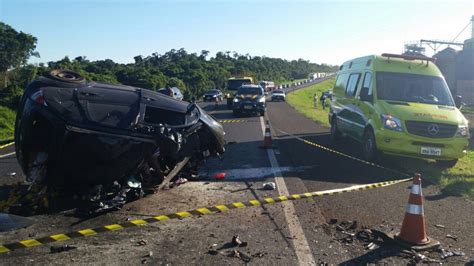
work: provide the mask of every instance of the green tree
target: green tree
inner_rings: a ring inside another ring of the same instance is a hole
[[[32,35],[17,31],[10,26],[0,21],[0,73],[4,73],[4,87],[8,86],[8,80],[7,71],[11,68],[20,66],[26,64],[27,60],[32,56],[40,57],[39,56],[38,52],[35,51],[36,47],[37,39]]]

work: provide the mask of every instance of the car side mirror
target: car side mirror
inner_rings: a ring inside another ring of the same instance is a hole
[[[368,92],[369,94],[369,88],[365,87],[364,86],[361,90],[360,94],[360,98],[362,101],[371,102],[373,101],[373,95],[369,95]]]
[[[190,103],[187,107],[186,115],[187,115],[191,113],[196,109],[197,105],[194,103]]]
[[[454,100],[455,102],[456,107],[459,109],[461,109],[464,104],[462,101],[462,96],[458,95],[456,95]]]

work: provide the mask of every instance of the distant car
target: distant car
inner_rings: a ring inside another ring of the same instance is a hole
[[[286,96],[283,90],[277,90],[273,91],[271,98],[272,101],[284,101],[286,100]]]
[[[179,100],[183,100],[183,95],[180,90],[176,87],[173,87],[169,88],[162,88],[158,90],[158,92],[174,98]]]
[[[257,113],[264,117],[266,106],[266,101],[264,91],[262,87],[258,85],[242,85],[238,90],[234,98],[233,103],[233,113],[236,117],[242,113]]]
[[[209,90],[204,94],[203,99],[204,102],[209,101],[215,102],[217,98],[217,101],[222,101],[224,97],[223,98],[223,93],[219,90]]]

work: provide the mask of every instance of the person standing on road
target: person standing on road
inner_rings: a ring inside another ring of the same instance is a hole
[[[216,109],[217,111],[218,107],[219,98],[218,94],[215,98],[215,104],[214,109]]]
[[[320,100],[323,110],[325,109],[326,105],[326,96],[324,92],[322,92],[322,94],[320,98]]]
[[[314,94],[313,99],[313,104],[315,109],[317,109],[318,101],[318,99],[317,94]]]

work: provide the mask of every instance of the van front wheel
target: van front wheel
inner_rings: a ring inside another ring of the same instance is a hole
[[[371,129],[367,129],[364,134],[363,139],[363,145],[362,149],[363,153],[363,156],[366,161],[372,161],[377,158],[378,150],[377,151],[376,140],[373,132]]]
[[[331,121],[330,135],[332,140],[332,141],[336,141],[340,139],[341,135],[340,131],[338,130],[337,125],[336,117],[334,117]]]

